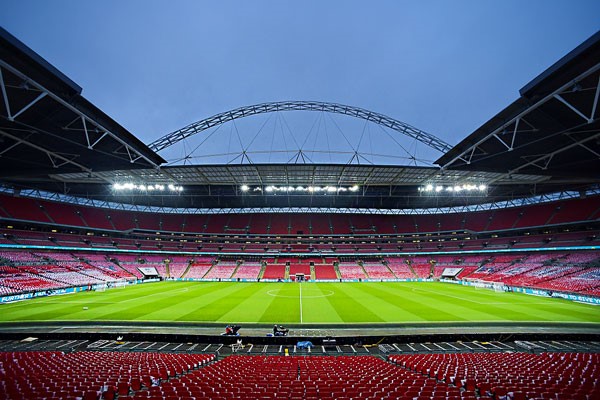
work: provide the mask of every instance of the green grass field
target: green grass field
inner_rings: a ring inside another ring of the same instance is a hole
[[[545,298],[513,293],[495,293],[494,291],[441,283],[407,283],[399,282],[365,283],[236,283],[198,282],[163,282],[137,285],[121,289],[113,289],[102,292],[90,292],[42,298],[0,306],[0,322],[31,321],[159,321],[210,323],[253,323],[320,324],[460,322],[501,322],[512,321],[600,323],[600,307],[558,299]]]

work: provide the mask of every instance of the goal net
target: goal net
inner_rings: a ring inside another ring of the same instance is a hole
[[[471,281],[472,286],[479,289],[483,289],[492,290],[499,293],[503,293],[506,291],[506,287],[504,283],[503,282],[489,281],[482,280],[478,279],[475,279]]]

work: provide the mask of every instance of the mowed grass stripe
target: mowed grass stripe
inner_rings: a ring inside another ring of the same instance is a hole
[[[500,300],[497,296],[502,296],[511,295],[506,293],[499,294],[489,290],[475,290],[469,287],[461,287],[454,285],[435,283],[425,283],[423,287],[414,287],[410,289],[420,301],[427,302],[429,297],[431,304],[447,309],[454,310],[462,306],[463,310],[463,320],[502,321],[523,321],[530,320],[532,317],[527,308],[522,312],[509,303],[504,303],[499,300],[506,301],[506,297]],[[485,313],[480,318],[474,317],[476,312]],[[443,321],[440,317],[439,319],[429,317],[429,319]]]
[[[488,320],[509,321],[572,321],[576,322],[593,321],[600,321],[600,310],[595,306],[577,303],[561,299],[553,299],[528,295],[520,293],[497,293],[491,290],[479,289],[472,287],[439,283],[425,283],[410,290],[414,292],[424,292],[434,297],[438,296],[444,298],[456,308],[456,304],[453,300],[466,302],[472,311],[481,310],[495,318],[476,318],[475,313],[469,314],[470,319],[484,321]]]
[[[335,309],[344,322],[351,323],[362,322],[366,321],[371,322],[384,322],[377,312],[373,312],[372,304],[363,304],[363,300],[360,295],[361,292],[357,285],[353,285],[348,283],[338,283],[335,287],[334,294],[325,298]],[[305,319],[306,323],[310,319]],[[316,312],[320,311],[317,308]]]
[[[178,321],[201,322],[223,322],[223,316],[229,312],[233,308],[241,301],[248,298],[261,289],[260,285],[253,284],[217,283],[218,290],[204,295],[197,299],[196,307],[186,308],[186,312],[180,316],[173,319]],[[235,321],[226,321],[230,323]]]
[[[84,292],[72,295],[54,296],[1,305],[0,321],[170,321],[193,322],[255,322],[269,324],[278,323],[287,324],[300,322],[299,283],[164,282],[131,286],[124,289],[112,289],[105,292]],[[600,323],[600,310],[597,306],[515,293],[496,293],[492,291],[441,283],[364,282],[360,283],[302,283],[303,323],[370,323],[456,321],[543,321]]]
[[[277,283],[264,283],[266,288],[265,297],[269,299],[269,304],[257,322],[273,324],[278,323],[300,323],[300,311],[299,284]]]
[[[139,285],[122,289],[114,289],[104,292],[86,292],[70,295],[41,298],[3,306],[3,312],[0,316],[0,320],[23,320],[34,321],[57,320],[75,320],[102,319],[103,314],[109,314],[128,307],[133,309],[131,315],[136,316],[139,309],[137,302],[141,302],[145,299],[161,296],[169,297],[171,292],[178,289],[174,287],[165,287],[163,291],[157,291],[151,283],[147,285]],[[127,319],[127,315],[119,315],[119,320]],[[82,308],[89,307],[88,311]]]
[[[175,320],[188,309],[182,306],[185,301],[191,297],[196,303],[200,297],[206,296],[224,289],[213,283],[211,283],[205,287],[195,287],[187,283],[177,283],[163,288],[161,284],[153,283],[148,285],[149,290],[153,289],[156,295],[140,296],[126,300],[116,304],[108,310],[105,306],[100,314],[99,313],[96,319],[107,320],[139,320],[143,321],[162,320]],[[178,311],[165,312],[165,309],[172,306]],[[150,314],[154,315],[151,318],[146,316]]]
[[[374,298],[373,303],[377,302],[386,303],[391,305],[397,310],[391,309],[387,319],[388,322],[407,322],[432,321],[431,315],[435,314],[438,319],[445,321],[464,320],[458,313],[462,311],[450,313],[446,312],[444,307],[440,308],[433,299],[429,297],[426,299],[415,294],[409,287],[403,286],[374,283],[369,283],[364,285],[363,290],[369,292]]]
[[[270,322],[269,316],[272,312],[274,305],[277,303],[276,298],[273,294],[278,292],[280,290],[270,285],[257,285],[250,283],[250,285],[256,286],[258,290],[257,290],[251,295],[244,299],[240,299],[240,302],[222,317],[224,321],[251,322],[255,322],[259,321],[264,322]]]
[[[335,283],[324,283],[316,285],[312,282],[307,284],[303,284],[303,323],[343,323],[344,319],[340,316],[339,311],[327,298],[335,295],[335,287],[339,284]]]

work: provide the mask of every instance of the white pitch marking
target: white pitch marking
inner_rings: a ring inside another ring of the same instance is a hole
[[[303,321],[303,317],[302,302],[302,283],[299,283],[300,287],[299,285],[300,291],[299,291],[300,309],[300,322],[302,325]]]

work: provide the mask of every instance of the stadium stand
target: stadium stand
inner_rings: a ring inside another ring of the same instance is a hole
[[[233,356],[194,371],[186,376],[169,381],[169,391],[173,390],[175,397],[216,398],[230,398],[235,399],[250,398],[331,399],[372,398],[399,398],[402,393],[436,393],[444,397],[454,394],[460,399],[459,389],[450,387],[444,382],[440,382],[411,371],[394,366],[378,358],[369,356],[320,356],[316,357],[250,356]],[[141,392],[140,396],[148,396],[150,392]]]
[[[390,361],[406,369],[454,386],[463,390],[467,393],[478,393],[481,398],[537,399],[541,398],[578,399],[591,399],[600,396],[600,388],[596,385],[600,377],[600,371],[596,367],[600,361],[600,355],[595,353],[543,353],[539,354],[519,353],[486,353],[482,354],[433,354],[411,355],[394,355],[387,357]]]
[[[348,279],[352,280],[359,279],[365,279],[366,277],[365,273],[362,267],[355,262],[339,262],[338,269],[340,273],[340,277],[343,279]]]
[[[86,227],[98,229],[125,231],[139,229],[151,231],[211,233],[224,234],[228,233],[281,234],[334,234],[339,235],[376,233],[424,233],[460,231],[464,229],[476,232],[496,231],[590,221],[598,214],[599,204],[598,198],[573,199],[509,209],[459,214],[460,213],[428,216],[413,216],[323,215],[310,214],[302,215],[277,214],[273,216],[264,214],[220,215],[179,215],[167,214],[160,216],[148,213],[133,212],[86,207],[25,198],[15,198],[0,193],[0,207],[6,210],[9,218],[40,223],[52,223],[60,225]]]
[[[329,265],[325,264],[323,265],[315,265],[314,267],[315,275],[315,279],[328,280],[338,279],[338,276],[336,271],[333,265]]]
[[[130,353],[120,352],[80,352],[66,353],[58,351],[46,352],[0,352],[0,364],[4,366],[0,372],[2,380],[0,387],[0,397],[7,399],[58,399],[77,398],[87,400],[102,398],[104,399],[123,398],[143,387],[150,388],[158,382],[195,369],[213,360],[215,355],[207,354]]]
[[[412,279],[416,277],[410,266],[407,264],[405,259],[401,258],[387,258],[386,261],[389,268],[395,276],[396,278],[403,279]]]
[[[290,265],[289,270],[289,274],[290,278],[294,278],[295,279],[296,274],[304,274],[306,280],[310,279],[311,275],[311,271],[309,261],[305,260],[299,260],[301,259],[297,260],[302,262],[301,263],[291,264]]]
[[[239,265],[236,271],[232,277],[240,279],[249,279],[254,280],[258,279],[260,273],[262,269],[262,263],[258,262],[246,261]]]
[[[419,279],[420,278],[425,279],[430,277],[431,275],[432,265],[430,264],[416,263],[418,264],[411,264],[411,267]]]
[[[263,279],[285,279],[286,265],[282,264],[268,264],[265,268],[264,272],[263,273]]]
[[[214,265],[210,270],[204,277],[206,279],[224,279],[231,278],[233,274],[237,267],[237,261],[219,261],[218,264]]]
[[[367,275],[368,279],[392,279],[396,278],[390,269],[385,265],[380,262],[363,262],[362,266]]]
[[[212,263],[194,262],[189,264],[189,268],[186,273],[187,265],[185,265],[185,268],[181,267],[176,271],[178,272],[173,271],[171,276],[175,278],[179,277],[193,279],[199,279],[203,278],[206,274],[212,267]]]

